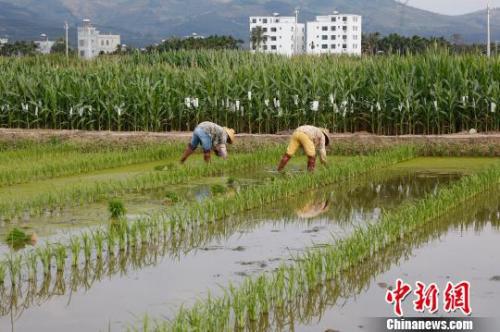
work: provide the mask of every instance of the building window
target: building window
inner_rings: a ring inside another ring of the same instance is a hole
[[[336,40],[336,36],[335,35],[331,35],[331,40]]]
[[[358,35],[354,35],[353,38],[353,40],[358,40]]]
[[[343,31],[347,31],[347,26],[343,26]]]
[[[348,18],[347,20],[347,17],[343,17],[343,21],[346,22],[347,22]]]
[[[80,51],[80,56],[83,57],[85,56],[85,52],[84,51]]]
[[[278,19],[277,18],[275,22],[278,23],[281,21]]]
[[[272,36],[271,39],[271,41],[276,41],[277,40],[276,36]]]
[[[267,50],[268,49],[267,45],[264,45],[263,48],[263,50]]]
[[[271,32],[277,32],[277,28],[273,27],[272,29],[271,27]]]
[[[331,22],[336,22],[336,17],[332,17],[331,20]]]
[[[344,44],[342,45],[343,49],[347,49],[347,44]]]
[[[269,30],[267,28],[263,28],[262,30],[263,32],[267,32]]]
[[[252,21],[252,23],[257,23],[257,19],[253,18]]]
[[[328,36],[326,35],[322,35],[322,40],[328,40]]]
[[[353,31],[358,31],[358,26],[353,26]]]
[[[336,31],[336,27],[335,26],[331,26],[331,31]]]
[[[79,45],[80,47],[84,47],[85,44],[85,40],[79,40]]]
[[[101,40],[101,46],[104,46],[104,40]]]
[[[110,44],[109,40],[106,40],[106,45],[109,46]]]
[[[336,49],[336,45],[334,44],[332,44],[331,47],[331,49]]]
[[[347,35],[344,35],[342,36],[343,40],[347,40]]]
[[[328,45],[326,44],[322,44],[321,48],[322,46],[322,49],[328,49]]]
[[[271,48],[271,50],[276,50],[277,49],[276,45],[272,45]]]
[[[358,22],[358,17],[353,17],[353,21],[356,22]]]
[[[328,31],[328,27],[326,26],[322,26],[322,31]]]
[[[267,19],[263,19],[263,23],[266,24],[268,23],[268,20]]]
[[[358,44],[353,44],[353,49],[357,49],[358,48]]]

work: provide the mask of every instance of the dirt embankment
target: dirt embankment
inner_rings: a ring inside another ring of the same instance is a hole
[[[332,134],[332,148],[336,143],[346,149],[350,147],[354,150],[368,150],[404,143],[417,143],[434,148],[438,147],[445,150],[474,150],[484,152],[480,154],[500,156],[500,133],[471,134],[433,135],[378,136],[367,133],[341,134]],[[46,141],[53,139],[94,144],[111,144],[124,145],[141,143],[177,141],[188,142],[191,136],[191,132],[168,132],[164,133],[148,132],[121,132],[99,131],[59,130],[33,130],[11,129],[0,129],[0,141],[14,142],[20,140]],[[271,143],[285,143],[290,135],[285,133],[280,135],[260,134],[239,134],[237,144],[243,147]]]

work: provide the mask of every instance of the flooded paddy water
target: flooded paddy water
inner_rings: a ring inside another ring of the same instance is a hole
[[[293,313],[280,317],[281,321],[272,329],[288,331],[369,331],[374,322],[372,318],[394,316],[393,307],[385,303],[386,290],[394,286],[395,281],[400,278],[414,287],[417,280],[427,285],[435,282],[443,292],[447,282],[458,283],[465,280],[471,283],[471,299],[472,317],[484,317],[489,328],[485,331],[500,331],[500,313],[498,306],[500,295],[500,259],[498,255],[500,251],[500,187],[499,190],[485,194],[459,208],[445,218],[435,221],[398,245],[386,249],[374,260],[345,273],[341,278],[320,287],[299,305]],[[413,310],[412,298],[402,303],[405,317],[429,316],[429,313],[418,313]],[[437,316],[464,317],[460,311],[448,314],[439,309]]]
[[[229,193],[251,186],[260,184],[281,175],[274,171],[275,165],[270,165],[258,170],[250,170],[245,172],[223,173],[216,176],[197,179],[187,184],[170,185],[141,192],[125,194],[117,196],[124,202],[127,211],[126,218],[131,221],[135,220],[142,216],[149,215],[159,211],[165,211],[178,202],[200,201],[212,197],[211,186],[216,185],[224,185]],[[49,211],[37,216],[26,216],[13,219],[0,219],[0,254],[7,253],[9,249],[3,240],[11,227],[19,227],[29,233],[34,233],[38,234],[40,244],[57,241],[79,231],[105,224],[109,218],[107,202],[98,202],[91,204],[86,204]],[[172,165],[177,160],[162,160],[154,162],[144,163],[109,169],[82,175],[58,178],[5,187],[0,187],[0,200],[15,197],[22,197],[26,199],[59,189],[83,183],[87,184],[102,181],[120,180],[136,177],[153,172],[158,172],[157,166]],[[303,158],[298,158],[290,163],[290,172],[300,172],[304,163]],[[332,162],[339,163],[349,159],[349,157],[333,156]],[[203,161],[194,157],[190,165],[195,166],[203,165]],[[237,180],[233,185],[227,185],[230,178]]]
[[[3,293],[1,308],[0,330],[40,330],[63,331],[70,329],[77,331],[102,330],[120,330],[146,313],[154,317],[170,318],[183,304],[189,306],[198,298],[206,296],[209,289],[212,294],[220,294],[220,286],[241,282],[245,276],[271,271],[284,261],[292,260],[294,256],[308,248],[334,242],[336,238],[346,237],[357,227],[362,227],[378,220],[383,210],[390,209],[407,200],[418,199],[458,179],[465,173],[474,171],[475,167],[455,167],[463,164],[459,157],[447,167],[441,166],[438,171],[422,167],[409,166],[403,163],[389,169],[360,177],[348,183],[342,183],[265,208],[229,218],[162,243],[141,246],[123,256],[119,254],[97,261],[92,265],[55,274],[51,277],[14,294]],[[491,163],[491,159],[476,159],[473,165],[486,166]],[[258,173],[254,178],[266,180],[271,173],[269,168],[263,173]],[[408,162],[417,165],[428,160],[424,159]]]

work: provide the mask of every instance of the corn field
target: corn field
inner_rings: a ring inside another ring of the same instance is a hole
[[[326,127],[333,132],[367,131],[387,135],[416,134],[442,134],[459,132],[473,128],[479,131],[496,131],[500,129],[500,118],[497,108],[500,91],[500,60],[484,58],[472,55],[454,56],[439,52],[415,56],[392,56],[359,58],[335,57],[300,57],[290,58],[237,51],[194,51],[117,57],[105,57],[89,62],[55,57],[0,58],[0,127],[134,131],[177,131],[192,130],[199,121],[209,120],[234,128],[239,132],[262,133],[274,133],[291,129],[305,123]]]

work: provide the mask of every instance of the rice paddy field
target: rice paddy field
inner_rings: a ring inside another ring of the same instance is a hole
[[[227,51],[201,51],[107,57],[88,62],[52,57],[0,58],[0,331],[177,331],[325,331],[330,332],[373,331],[370,319],[393,316],[393,308],[383,300],[397,278],[441,284],[466,280],[472,284],[473,315],[499,321],[498,305],[500,298],[500,118],[497,109],[500,85],[500,60],[431,52],[423,55],[351,58],[313,57],[288,58]],[[318,164],[314,173],[306,172],[307,157],[298,153],[282,173],[275,169],[286,148],[287,133],[303,123],[329,128],[333,134],[326,165]],[[192,129],[204,119],[235,128],[240,134],[226,161],[215,157],[208,166],[199,152],[182,165],[178,163]],[[366,137],[361,139],[348,135],[362,131]],[[411,302],[404,303],[404,310],[412,312]]]
[[[487,153],[479,154],[472,148],[466,156],[435,156],[444,148],[432,150],[419,144],[403,144],[355,153],[340,143],[332,149],[327,166],[320,166],[314,174],[305,172],[305,156],[294,158],[286,173],[276,173],[276,165],[285,147],[280,144],[264,144],[255,149],[245,144],[235,146],[228,161],[216,160],[208,167],[198,153],[183,166],[177,162],[184,143],[91,144],[53,139],[45,142],[5,142],[0,153],[1,183],[0,198],[0,330],[5,331],[216,331],[235,330],[258,331],[352,331],[364,325],[365,311],[374,316],[390,315],[390,308],[375,304],[396,275],[405,274],[408,279],[443,280],[458,275],[471,279],[475,286],[474,300],[477,314],[499,318],[492,305],[498,300],[498,260],[500,159]],[[465,269],[457,267],[456,259],[466,256]],[[439,260],[429,263],[429,252]]]

